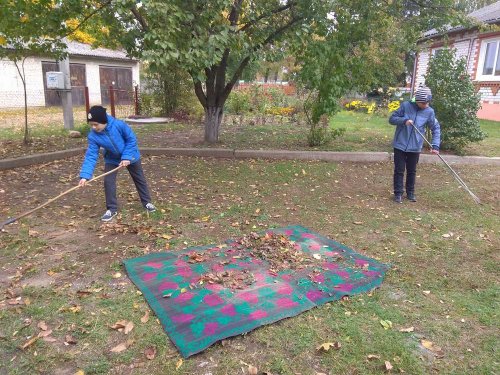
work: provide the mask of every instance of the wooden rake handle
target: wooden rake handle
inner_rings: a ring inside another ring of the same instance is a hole
[[[67,190],[55,197],[51,199],[39,206],[35,208],[25,212],[14,218],[10,218],[4,222],[0,224],[0,231],[3,230],[3,227],[31,214],[36,211],[44,207],[60,198],[77,189],[82,186],[78,185]],[[95,181],[110,174],[117,172],[117,171],[124,166],[120,165],[112,170],[97,176],[89,180],[87,183],[90,183]]]

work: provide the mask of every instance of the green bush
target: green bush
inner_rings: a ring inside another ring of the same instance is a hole
[[[428,87],[432,90],[433,96],[432,106],[441,125],[442,148],[452,149],[460,153],[470,143],[482,140],[487,136],[480,128],[477,112],[480,108],[480,97],[476,92],[470,76],[467,72],[465,58],[456,59],[455,50],[443,49],[431,59],[425,81]]]
[[[168,116],[177,111],[183,111],[192,114],[198,110],[193,104],[196,99],[193,88],[192,80],[189,74],[175,64],[159,71],[153,70],[149,67],[145,65],[144,74],[142,78],[143,86],[141,89],[140,104],[140,111],[142,115],[159,116]]]
[[[328,119],[326,115],[323,115],[318,123],[312,123],[307,138],[308,145],[311,147],[315,147],[323,145],[328,143],[341,136],[345,133],[346,129],[344,128],[337,128],[333,129],[329,127],[328,123]]]

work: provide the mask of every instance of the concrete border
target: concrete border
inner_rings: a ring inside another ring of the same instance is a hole
[[[335,161],[368,162],[378,162],[389,161],[390,157],[389,153],[383,152],[340,152],[318,151],[298,151],[276,150],[235,150],[234,154],[235,158],[255,158],[276,159],[299,160],[312,160]]]
[[[73,149],[63,150],[50,153],[46,153],[29,155],[17,158],[13,158],[0,160],[0,170],[12,169],[20,167],[32,165],[37,164],[41,164],[74,156],[85,153],[85,148],[75,148]]]
[[[393,160],[393,153],[383,152],[341,152],[319,151],[299,151],[277,150],[241,150],[214,148],[153,148],[145,147],[140,149],[142,154],[146,156],[176,156],[239,159],[249,158],[255,159],[290,160],[316,160],[345,162],[383,162]],[[37,164],[41,164],[78,155],[83,154],[85,150],[84,148],[71,149],[48,153],[29,155],[17,158],[6,159],[0,160],[0,170],[4,170]],[[450,164],[487,165],[500,165],[500,157],[463,156],[447,155],[442,157]],[[441,159],[434,155],[422,153],[420,157],[420,163],[427,164],[437,164],[441,163]]]

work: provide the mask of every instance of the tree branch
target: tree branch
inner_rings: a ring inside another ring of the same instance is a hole
[[[227,64],[230,52],[229,48],[226,48],[220,63],[219,63],[216,74],[216,82],[215,91],[218,96],[222,94],[224,89],[226,76],[225,78],[227,68]]]
[[[130,10],[134,16],[141,26],[143,31],[146,32],[149,30],[149,27],[146,20],[145,19],[140,13],[136,6],[133,6]]]
[[[203,93],[203,88],[201,82],[193,78],[193,80],[196,96],[197,94],[197,97],[204,108],[207,108],[207,98],[204,92]]]
[[[248,64],[250,60],[250,56],[246,56],[242,61],[233,75],[231,79],[227,84],[224,89],[222,98],[223,102],[227,99],[234,85],[241,75],[244,69]],[[273,41],[281,34],[286,30],[293,26],[293,25],[304,18],[298,17],[293,19],[288,23],[276,30],[270,35],[261,43],[260,43],[253,48],[253,52],[254,52]]]
[[[235,0],[235,3],[233,4],[231,12],[228,19],[230,22],[231,26],[236,26],[240,15],[241,7],[243,0]]]
[[[94,15],[99,12],[106,7],[111,4],[112,0],[107,0],[107,1],[103,3],[100,7],[96,9],[86,16],[84,18],[75,28],[68,33],[60,37],[59,39],[62,39],[72,34],[76,31],[86,22]]]
[[[236,32],[240,32],[244,31],[250,27],[253,26],[263,19],[282,12],[295,6],[297,4],[293,1],[290,1],[290,2],[281,7],[275,9],[265,14],[263,14],[253,20],[252,20],[247,23]]]

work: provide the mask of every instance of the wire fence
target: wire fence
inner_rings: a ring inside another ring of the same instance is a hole
[[[59,94],[54,91],[48,93],[42,90],[29,90],[26,95],[28,127],[33,131],[42,131],[51,128],[64,128],[63,110],[62,105],[58,104],[51,105],[46,103],[58,102],[52,97]],[[23,132],[25,125],[25,94],[21,91],[0,91],[0,131]],[[140,95],[138,87],[131,90],[121,90],[111,89],[103,90],[102,103],[100,103],[108,109],[108,113],[122,119],[139,114],[140,105],[139,100]],[[73,114],[75,126],[84,125],[87,121],[87,111],[90,106],[88,98],[88,90],[86,90],[86,95],[85,100],[77,100],[77,105],[73,104]]]

